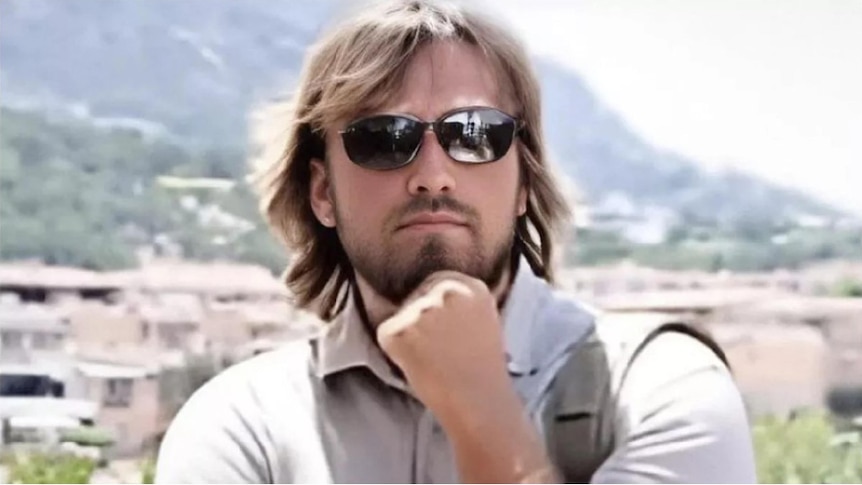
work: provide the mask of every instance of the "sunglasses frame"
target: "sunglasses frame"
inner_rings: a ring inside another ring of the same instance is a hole
[[[351,161],[361,167],[377,171],[394,170],[411,164],[416,158],[426,138],[422,136],[411,154],[403,163],[388,167],[371,167],[357,162],[349,156],[344,135],[351,132],[357,124],[367,120],[379,117],[391,117],[407,119],[418,124],[423,127],[422,132],[432,131],[441,147],[445,145],[440,139],[441,135],[438,126],[454,115],[461,113],[475,111],[489,111],[494,112],[512,122],[513,130],[511,141],[505,151],[494,159],[476,162],[464,161],[452,157],[448,150],[444,149],[449,158],[459,163],[474,164],[492,163],[503,158],[522,129],[524,124],[522,120],[499,109],[487,106],[467,106],[449,110],[433,121],[425,121],[413,115],[401,113],[379,113],[358,118],[352,121],[343,129],[338,131],[341,136],[345,151]]]

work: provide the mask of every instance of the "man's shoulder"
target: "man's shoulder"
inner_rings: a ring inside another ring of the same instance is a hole
[[[214,382],[225,381],[219,385],[235,385],[241,383],[253,387],[264,386],[268,387],[277,382],[288,383],[306,378],[309,374],[311,350],[311,338],[301,338],[280,343],[276,348],[266,351],[237,363],[226,369],[214,378]]]
[[[685,362],[693,366],[716,366],[725,367],[719,355],[703,342],[712,338],[703,330],[689,322],[681,321],[672,315],[655,312],[634,312],[630,313],[602,313],[596,316],[596,334],[605,347],[609,357],[616,361],[627,361],[633,359],[651,361],[657,359],[667,362],[669,356],[686,356]]]
[[[638,361],[644,360],[647,367],[651,367],[655,361],[668,362],[667,356],[686,356],[683,363],[677,361],[677,370],[710,367],[726,367],[717,354],[705,344],[686,334],[669,328],[653,338],[651,333],[671,322],[679,322],[678,318],[670,314],[650,311],[636,312],[610,312],[593,305],[564,290],[545,285],[542,291],[532,293],[538,300],[536,307],[542,320],[547,323],[545,331],[554,334],[563,330],[569,332],[574,322],[577,328],[590,328],[595,341],[600,344],[604,358],[613,374],[618,377],[629,363],[640,346],[644,345],[643,354],[637,357]],[[700,332],[695,326],[688,325],[695,332]]]
[[[731,379],[729,369],[723,361],[719,351],[708,346],[709,336],[701,333],[695,326],[680,323],[670,315],[658,313],[612,313],[591,309],[592,331],[574,350],[575,354],[581,354],[576,360],[581,367],[585,365],[593,369],[582,369],[577,372],[595,374],[608,383],[608,388],[613,395],[637,393],[662,386],[690,375],[716,372],[725,378]]]
[[[590,328],[594,325],[601,311],[567,291],[555,287],[543,281],[531,288],[527,295],[532,301],[532,309],[536,313],[532,316],[547,326],[549,324],[553,331],[568,330],[573,324],[576,329]]]
[[[634,356],[636,342],[624,346],[619,357],[627,360],[628,373],[620,364],[615,371],[619,379],[626,378],[626,386],[632,390],[647,388],[657,388],[698,375],[705,376],[719,375],[724,379],[732,381],[730,369],[721,356],[703,341],[689,334],[677,331],[670,330],[661,333],[644,344],[644,336],[638,337],[643,349]]]
[[[272,455],[272,450],[279,450],[283,440],[292,439],[297,434],[272,433],[275,429],[298,430],[308,421],[305,404],[312,385],[309,363],[309,345],[305,339],[283,344],[278,348],[244,360],[224,370],[199,388],[184,404],[172,421],[161,445],[157,475],[160,481],[175,482],[212,482],[212,475],[231,482],[257,483],[271,480],[272,463],[278,463],[278,454]]]
[[[265,406],[274,400],[279,401],[279,395],[286,399],[291,395],[308,386],[310,375],[310,347],[308,339],[301,339],[282,343],[276,348],[243,360],[223,370],[208,381],[192,395],[186,404],[191,406],[195,402],[206,402],[208,406],[217,403],[229,408],[246,408],[250,406],[258,407]]]

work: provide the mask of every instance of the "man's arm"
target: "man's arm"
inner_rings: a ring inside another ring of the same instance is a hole
[[[620,440],[615,451],[593,476],[593,483],[756,483],[756,472],[749,423],[740,393],[725,365],[707,348],[690,337],[680,334],[668,333],[660,336],[646,347],[633,365],[621,391],[615,429]]]
[[[525,416],[524,408],[514,395],[512,400],[505,399],[483,403],[464,413],[446,418],[443,425],[452,446],[461,481],[467,483],[560,483],[559,478],[547,455],[544,444],[532,424]]]
[[[431,275],[417,290],[416,294],[394,316],[377,326],[377,337],[382,349],[400,368],[419,399],[431,410],[443,428],[452,446],[460,480],[467,483],[552,483],[558,481],[536,430],[528,419],[506,368],[502,329],[495,298],[483,282],[458,273],[443,271]]]

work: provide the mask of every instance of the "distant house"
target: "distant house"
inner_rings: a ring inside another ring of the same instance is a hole
[[[776,336],[786,336],[795,328],[805,329],[812,334],[816,334],[825,346],[821,362],[822,370],[821,384],[828,405],[833,411],[850,414],[862,413],[862,298],[806,297],[796,295],[792,297],[765,299],[725,310],[721,318],[726,321],[743,321],[763,327],[772,328]],[[776,364],[794,372],[804,372],[801,358],[798,352],[786,348],[784,353],[776,356]],[[788,356],[793,356],[792,365],[788,365]]]
[[[233,263],[199,263],[165,260],[157,260],[135,269],[100,273],[74,268],[44,266],[32,263],[0,264],[0,292],[17,301],[52,312],[66,323],[66,339],[75,348],[87,350],[135,345],[170,351],[180,351],[196,353],[229,351],[258,339],[279,340],[291,334],[295,321],[302,318],[286,301],[285,287],[265,267]],[[13,332],[8,335],[8,346],[24,345],[19,334]]]
[[[598,306],[609,311],[618,312],[658,312],[689,320],[706,321],[710,320],[727,308],[744,306],[748,304],[788,296],[788,293],[769,289],[738,288],[732,289],[716,289],[685,289],[657,290],[637,292],[620,292],[593,298],[592,301]]]
[[[160,367],[157,361],[149,365],[110,362],[103,360],[92,360],[84,358],[76,363],[74,380],[76,389],[85,399],[100,404],[94,422],[110,433],[116,442],[107,450],[108,457],[137,456],[153,444],[162,427],[160,420],[159,385],[158,379]]]
[[[315,318],[288,305],[284,285],[267,270],[259,266],[229,263],[194,263],[160,260],[129,270],[103,273],[30,264],[0,264],[0,361],[47,365],[50,369],[48,380],[21,377],[12,386],[19,390],[27,383],[40,394],[29,398],[88,402],[85,419],[110,432],[116,443],[106,450],[107,457],[134,456],[156,443],[176,412],[192,392],[216,372],[237,361],[274,348],[295,335],[317,330]],[[16,416],[14,420],[57,424],[78,422],[82,416],[51,415],[36,418]],[[44,386],[59,394],[55,397],[42,395]]]
[[[662,313],[668,319],[685,321],[699,325],[710,333],[727,353],[734,375],[752,414],[788,413],[799,408],[830,408],[834,411],[850,414],[862,412],[862,299],[805,296],[768,286],[764,288],[706,289],[629,292],[617,293],[594,298],[593,303],[606,311],[619,314]]]
[[[71,267],[49,266],[38,263],[24,263],[8,263],[0,264],[0,294],[15,294],[19,301],[27,303],[37,303],[60,304],[69,301],[92,300],[104,301],[109,298],[121,288],[102,273]]]
[[[731,322],[717,322],[707,325],[707,329],[723,348],[730,362],[733,375],[742,393],[749,411],[753,416],[771,414],[786,415],[798,409],[821,409],[826,407],[829,388],[829,344],[818,329],[799,323],[777,324],[748,319]]]
[[[757,290],[768,290],[789,293],[805,293],[811,290],[811,285],[801,274],[784,270],[759,273],[736,273],[728,271],[713,272],[693,270],[683,271],[664,270],[640,266],[630,261],[626,261],[614,265],[599,267],[586,267],[564,268],[557,278],[562,288],[575,293],[584,298],[602,298],[618,294],[627,296],[634,293],[651,292],[710,290],[730,291]]]
[[[286,303],[285,287],[268,270],[259,266],[233,263],[201,263],[158,261],[146,265],[139,269],[108,273],[111,280],[120,282],[125,291],[125,302],[140,319],[141,331],[157,348],[170,349],[182,348],[194,353],[213,352],[228,352],[259,338],[283,339],[297,318],[295,310]]]
[[[103,273],[106,279],[115,283],[128,292],[150,294],[154,293],[169,294],[193,294],[204,297],[229,299],[234,298],[284,298],[285,287],[264,267],[248,264],[221,262],[204,263],[164,260],[157,260],[135,269]]]
[[[0,420],[2,431],[0,444],[11,446],[23,445],[34,446],[58,444],[63,430],[92,425],[98,413],[98,403],[74,395],[67,386],[67,381],[59,379],[54,368],[33,364],[1,364],[0,369]]]
[[[811,265],[799,271],[800,280],[803,282],[805,292],[810,294],[821,295],[829,294],[835,290],[837,284],[843,281],[849,281],[862,282],[862,263],[855,261],[832,261]]]
[[[0,363],[32,363],[55,367],[55,373],[62,372],[67,360],[66,351],[69,331],[68,324],[57,312],[40,305],[22,303],[13,298],[5,297],[0,301]]]
[[[149,325],[145,322],[125,304],[89,301],[85,301],[65,309],[65,313],[70,333],[69,337],[76,349],[109,348],[121,347],[127,345],[134,345],[138,346],[147,345],[151,338]]]

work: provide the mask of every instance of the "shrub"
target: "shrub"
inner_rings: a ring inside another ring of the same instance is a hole
[[[142,473],[141,482],[143,484],[150,484],[154,483],[155,473],[155,467],[156,463],[155,458],[149,457],[141,463],[141,475]]]
[[[63,431],[61,435],[61,442],[69,442],[77,444],[81,446],[106,447],[114,443],[114,439],[108,430],[87,426]]]
[[[843,297],[849,297],[858,298],[862,297],[862,282],[854,279],[846,278],[837,283],[833,292],[836,296]]]
[[[810,411],[786,419],[773,417],[760,419],[754,426],[753,435],[757,461],[758,482],[763,483],[862,483],[862,449],[858,433],[852,432],[839,434],[830,418],[824,413]]]
[[[55,453],[31,453],[14,455],[7,460],[9,472],[8,480],[12,483],[45,484],[60,483],[83,484],[89,483],[90,479],[95,468],[95,462],[89,458],[77,457],[69,454]]]

